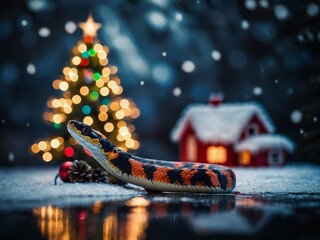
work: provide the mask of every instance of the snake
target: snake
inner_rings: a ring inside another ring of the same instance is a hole
[[[203,193],[230,193],[236,187],[236,177],[234,172],[229,168],[219,165],[206,163],[169,161],[161,160],[149,159],[133,155],[117,147],[106,137],[98,131],[93,129],[88,125],[76,120],[70,120],[67,124],[67,129],[71,136],[85,149],[90,152],[94,159],[113,177],[121,182],[130,183],[142,187],[148,192],[180,192]]]

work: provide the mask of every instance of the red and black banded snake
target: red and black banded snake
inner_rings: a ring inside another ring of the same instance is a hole
[[[219,165],[199,163],[173,162],[148,159],[135,156],[121,150],[115,146],[104,136],[99,132],[93,129],[84,123],[74,120],[70,120],[67,126],[69,132],[78,142],[81,145],[91,153],[95,160],[99,162],[106,171],[114,177],[124,182],[131,183],[142,187],[149,191],[176,192],[218,193],[226,193],[230,192],[235,188],[236,182],[236,178],[234,172],[230,169]]]

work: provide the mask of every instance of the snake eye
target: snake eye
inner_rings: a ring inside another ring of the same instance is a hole
[[[88,126],[84,125],[83,127],[82,125],[81,131],[84,135],[88,135],[91,131],[91,128]]]

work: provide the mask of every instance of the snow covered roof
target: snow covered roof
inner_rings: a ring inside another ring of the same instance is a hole
[[[294,149],[294,143],[286,137],[281,135],[276,135],[266,134],[264,135],[260,135],[254,136],[242,141],[236,145],[236,151],[239,151],[248,150],[252,152],[256,152],[262,149],[275,148],[282,148],[288,151],[288,152],[292,152]]]
[[[258,103],[248,102],[250,103],[222,103],[217,106],[201,104],[191,104],[184,110],[180,118],[177,122],[171,133],[171,137],[172,141],[177,142],[181,137],[189,121],[196,134],[197,138],[204,142],[216,142],[233,143],[239,140],[241,132],[250,119],[255,114],[259,117],[264,124],[268,132],[272,133],[275,129],[269,117]]]

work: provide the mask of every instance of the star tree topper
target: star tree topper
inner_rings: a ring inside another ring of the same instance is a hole
[[[96,37],[97,34],[97,30],[101,27],[101,24],[94,22],[92,15],[90,14],[88,17],[86,22],[83,22],[79,24],[79,26],[83,31],[83,35],[86,36]]]

